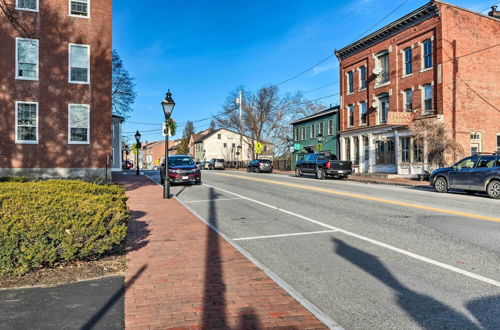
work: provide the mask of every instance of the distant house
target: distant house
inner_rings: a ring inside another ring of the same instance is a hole
[[[210,129],[207,129],[198,133],[194,134],[191,135],[190,138],[188,146],[189,148],[189,155],[192,155],[190,156],[195,157],[195,141],[196,141],[202,137],[212,132],[213,130],[209,128]]]
[[[211,132],[200,137],[194,141],[194,156],[195,160],[200,161],[209,160],[215,158],[223,159],[227,162],[236,162],[241,161],[246,162],[252,160],[254,157],[254,146],[258,141],[254,140],[246,136],[242,139],[240,139],[240,134],[229,130],[221,128],[222,129],[212,130]],[[262,153],[261,156],[272,156],[273,154],[272,146],[268,143],[263,143]]]
[[[294,149],[293,154],[292,169],[294,169],[294,163],[308,153],[313,153],[319,150],[326,153],[333,154],[339,157],[339,142],[338,138],[339,122],[339,115],[340,107],[336,106],[292,122],[293,129]],[[318,141],[318,136],[321,136],[322,140],[321,144]]]

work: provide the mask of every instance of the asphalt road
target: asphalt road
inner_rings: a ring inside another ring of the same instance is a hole
[[[500,329],[500,201],[477,195],[471,196],[458,193],[444,194],[411,188],[331,180],[321,181],[305,177],[297,178],[284,175],[247,173],[224,171],[204,171],[202,186],[176,186],[171,189],[182,202],[203,219],[217,228],[277,275],[329,317],[346,329]],[[158,172],[145,172],[154,180],[159,181]]]

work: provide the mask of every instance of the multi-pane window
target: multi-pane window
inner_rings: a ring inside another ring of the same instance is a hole
[[[366,102],[360,102],[360,122],[363,126],[364,125],[367,123],[367,107]]]
[[[328,122],[328,135],[333,135],[334,125],[334,123],[332,119],[331,118]]]
[[[319,130],[318,134],[321,136],[324,136],[324,124],[325,123],[321,122],[319,124]]]
[[[416,163],[422,163],[423,161],[422,142],[417,141],[414,137],[412,140],[412,144],[413,162]]]
[[[423,67],[424,69],[432,67],[432,40],[430,39],[428,39],[423,42]]]
[[[432,110],[432,103],[433,99],[432,92],[432,86],[431,84],[427,84],[423,86],[423,110],[427,112],[431,112]]]
[[[412,89],[406,89],[404,92],[404,102],[405,110],[411,112],[413,108],[413,93]]]
[[[316,137],[315,130],[315,124],[312,124],[310,127],[310,138],[313,139]]]
[[[70,14],[74,16],[89,17],[89,4],[90,0],[71,0],[70,3]]]
[[[393,139],[389,139],[385,141],[377,141],[376,144],[376,164],[394,164],[395,162],[394,141]]]
[[[16,9],[24,10],[37,11],[38,11],[38,0],[16,0]]]
[[[294,131],[294,141],[298,141],[299,139],[299,128],[295,128]]]
[[[301,140],[305,140],[306,138],[306,127],[304,126],[300,129],[302,130],[301,139]]]
[[[360,80],[360,90],[365,89],[366,87],[366,66],[362,66],[359,68]]]
[[[389,110],[389,97],[386,93],[378,97],[379,104],[378,115],[379,123],[386,123],[387,121]]]
[[[351,160],[351,149],[350,140],[351,139],[347,138],[345,140],[345,158],[348,162],[349,161]]]
[[[381,71],[379,75],[378,76],[377,81],[380,85],[384,83],[389,82],[389,53],[386,51],[377,56],[377,66]]]
[[[348,93],[353,93],[354,89],[353,78],[353,71],[349,71],[347,74],[348,82]]]
[[[90,123],[90,110],[88,105],[83,105],[69,104],[69,143],[76,144],[86,144],[90,141],[89,137]]]
[[[70,68],[70,82],[75,83],[90,83],[89,74],[90,58],[89,49],[90,49],[88,45],[80,45],[70,44],[69,52]]]
[[[217,139],[221,140],[219,139],[221,139],[221,134],[217,134]]]
[[[38,143],[38,103],[32,102],[16,102],[16,142],[21,143]]]
[[[34,39],[26,39],[16,38],[16,78],[19,79],[34,80],[38,80],[39,56],[39,44],[38,40]]]
[[[354,105],[348,105],[348,126],[350,127],[354,126]]]
[[[400,140],[400,162],[403,163],[410,163],[411,159],[410,158],[410,152],[411,138],[409,137],[401,137]]]
[[[407,75],[411,74],[412,72],[412,49],[413,48],[409,47],[404,50],[404,74]]]

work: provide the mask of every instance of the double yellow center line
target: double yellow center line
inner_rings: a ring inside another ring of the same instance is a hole
[[[480,215],[464,212],[445,209],[397,201],[363,195],[359,194],[337,191],[330,189],[299,184],[266,179],[229,174],[218,173],[217,175],[245,180],[253,181],[290,187],[312,191],[320,192],[365,200],[375,201],[376,202],[401,206],[435,212],[445,214],[458,216],[500,223],[500,218]]]

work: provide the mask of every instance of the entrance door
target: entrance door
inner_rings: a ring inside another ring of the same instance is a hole
[[[369,155],[370,151],[369,144],[369,138],[365,136],[366,137],[363,137],[364,155],[364,166],[363,168],[365,173],[368,173],[369,171]]]

